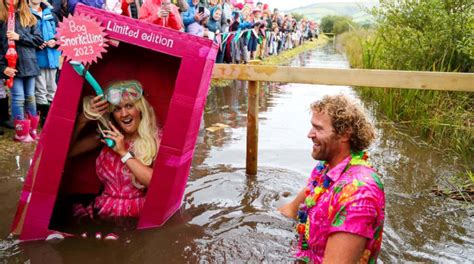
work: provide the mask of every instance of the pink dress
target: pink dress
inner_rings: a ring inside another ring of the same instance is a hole
[[[103,147],[96,161],[96,172],[99,179],[102,183],[104,187],[103,192],[95,199],[94,208],[98,212],[97,215],[101,218],[130,217],[138,217],[140,212],[143,207],[145,201],[146,189],[139,189],[132,184],[132,179],[133,175],[127,166],[121,162],[121,158],[111,149],[107,147]]]

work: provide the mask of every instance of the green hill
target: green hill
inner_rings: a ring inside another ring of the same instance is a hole
[[[306,6],[284,11],[286,13],[299,13],[305,16],[318,22],[320,22],[321,18],[328,15],[344,15],[352,17],[354,21],[359,23],[363,23],[367,21],[372,21],[371,16],[365,12],[366,9],[370,9],[376,5],[376,2],[372,1],[357,3],[352,2],[340,3],[318,3]]]

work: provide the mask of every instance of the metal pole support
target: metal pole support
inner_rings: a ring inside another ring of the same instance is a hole
[[[255,81],[249,81],[248,90],[248,102],[247,125],[247,132],[246,171],[247,175],[257,175],[258,155],[258,124],[259,102],[259,82]]]

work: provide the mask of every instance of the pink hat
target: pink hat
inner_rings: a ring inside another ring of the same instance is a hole
[[[255,2],[252,0],[245,0],[245,4],[252,4]]]

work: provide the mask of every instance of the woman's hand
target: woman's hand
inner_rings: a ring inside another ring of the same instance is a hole
[[[13,68],[9,67],[7,67],[5,68],[3,73],[9,77],[14,77],[16,74],[17,70]]]
[[[47,43],[46,42],[42,42],[44,43],[39,46],[37,47],[42,50],[43,49],[47,46]]]
[[[56,46],[56,41],[55,39],[51,39],[46,42],[46,43],[48,47],[53,48]]]
[[[166,9],[160,8],[157,14],[158,17],[163,18],[169,16],[169,13]]]
[[[105,133],[105,138],[109,138],[115,141],[115,145],[112,149],[121,157],[123,157],[128,151],[129,150],[125,147],[125,143],[124,136],[109,120],[109,125],[112,130],[106,130],[102,131]],[[100,140],[104,143],[105,143],[105,140]]]
[[[19,34],[15,33],[17,32],[11,31],[7,31],[6,35],[8,40],[12,40],[17,41],[19,40]]]
[[[105,100],[104,96],[100,95],[93,98],[93,99],[89,101],[90,111],[97,114],[102,115],[106,113],[109,106],[109,103]]]

